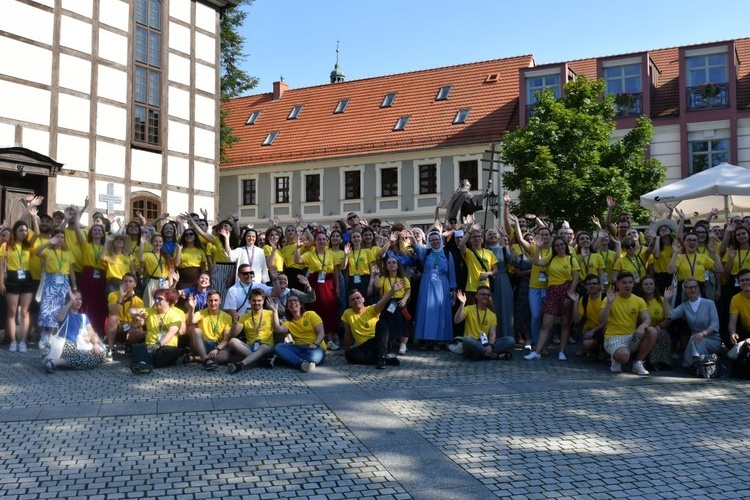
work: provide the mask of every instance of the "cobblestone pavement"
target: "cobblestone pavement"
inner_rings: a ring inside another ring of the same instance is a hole
[[[512,362],[469,362],[449,353],[408,353],[401,367],[380,371],[370,367],[346,365],[341,355],[329,356],[324,365],[308,375],[289,368],[250,369],[231,376],[223,370],[207,372],[195,365],[166,368],[143,377],[130,374],[125,357],[90,372],[59,371],[49,376],[42,371],[39,350],[13,354],[0,350],[0,498],[209,498],[228,495],[245,498],[413,498],[417,499],[526,498],[749,498],[750,487],[744,477],[750,468],[749,439],[745,434],[750,385],[733,379],[699,380],[686,374],[665,372],[649,377],[610,373],[606,366],[573,359],[561,363],[555,356],[528,363],[517,352]]]

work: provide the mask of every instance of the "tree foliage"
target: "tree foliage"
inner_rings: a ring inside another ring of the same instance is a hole
[[[501,158],[504,163],[513,167],[513,171],[504,173],[503,180],[505,189],[520,191],[519,203],[511,208],[521,213],[531,212],[548,215],[558,228],[562,220],[568,220],[574,228],[591,227],[591,216],[602,214],[606,195],[612,195],[622,209],[631,212],[635,221],[646,222],[649,212],[639,206],[639,196],[660,186],[664,179],[666,170],[658,160],[646,158],[645,152],[653,134],[653,128],[648,117],[638,117],[635,127],[620,139],[613,140],[615,108],[613,95],[604,95],[605,85],[603,80],[591,81],[581,76],[564,86],[564,98],[556,99],[550,91],[541,92],[534,107],[534,114],[525,127],[510,132],[504,137]]]
[[[222,102],[241,95],[256,86],[258,79],[249,75],[240,67],[248,56],[243,52],[245,40],[239,32],[247,16],[247,12],[242,8],[251,6],[253,0],[239,0],[236,6],[230,6],[224,10],[220,24],[220,97]],[[220,145],[221,161],[226,161],[225,152],[227,147],[239,140],[232,132],[231,128],[226,125],[227,110],[222,109],[220,115],[221,120],[220,131]]]

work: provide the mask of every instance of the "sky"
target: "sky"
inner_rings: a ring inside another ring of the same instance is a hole
[[[292,89],[327,84],[336,60],[336,43],[340,43],[339,61],[347,81],[371,77],[528,54],[533,54],[538,65],[549,63],[730,39],[750,36],[750,0],[727,0],[720,2],[705,0],[632,0],[625,2],[582,0],[524,2],[500,0],[253,0],[241,33],[246,39],[244,71],[260,80],[248,94],[272,92],[272,83],[282,76]]]

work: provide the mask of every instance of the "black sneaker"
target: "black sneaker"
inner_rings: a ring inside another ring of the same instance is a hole
[[[379,356],[376,361],[376,368],[379,369],[384,369],[386,365],[386,358],[383,356]]]
[[[227,369],[228,373],[233,374],[241,370],[243,366],[241,362],[236,362],[238,363],[230,363],[227,365]]]
[[[152,366],[144,362],[138,362],[140,363],[133,364],[130,368],[133,373],[138,374],[147,374],[154,370]]]
[[[257,363],[259,367],[264,367],[269,369],[273,368],[276,360],[276,355],[269,355],[259,359]]]
[[[385,362],[387,366],[400,366],[400,360],[395,356],[388,356],[385,358]]]

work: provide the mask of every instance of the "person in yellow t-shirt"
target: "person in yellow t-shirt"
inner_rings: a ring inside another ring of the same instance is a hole
[[[55,230],[47,243],[37,247],[33,253],[42,258],[46,274],[42,287],[42,297],[38,322],[39,326],[45,328],[48,333],[57,325],[57,314],[66,303],[68,290],[77,290],[76,277],[73,268],[73,255],[63,247],[65,240],[65,236],[60,230]]]
[[[130,314],[131,309],[143,309],[143,303],[142,299],[135,295],[136,278],[134,274],[128,272],[124,274],[119,290],[108,295],[109,312],[109,316],[107,324],[107,335],[109,351],[107,356],[111,358],[115,350],[115,342],[118,335],[124,335],[126,343],[133,344],[141,341],[143,337],[143,323],[137,318]]]
[[[185,314],[174,306],[178,299],[177,293],[171,289],[158,289],[153,294],[152,299],[153,307],[144,309],[132,308],[130,314],[141,318],[145,323],[145,343],[133,345],[131,368],[132,373],[141,374],[150,373],[153,369],[171,365],[183,359],[186,353],[178,347],[178,337],[185,328]]]
[[[102,258],[105,268],[107,283],[107,293],[116,292],[119,288],[125,274],[130,273],[135,275],[135,262],[132,256],[125,252],[131,239],[126,235],[116,234],[108,238],[105,244],[104,254]]]
[[[230,374],[235,373],[255,363],[259,366],[273,369],[276,357],[274,353],[274,334],[273,315],[272,311],[263,308],[267,296],[263,290],[256,288],[250,292],[250,307],[247,312],[240,317],[237,323],[233,326],[228,344],[228,351],[243,356],[242,360],[228,365],[227,369]],[[244,340],[238,337],[244,331]]]
[[[229,361],[230,353],[227,349],[229,342],[229,334],[233,325],[233,318],[228,314],[220,310],[221,298],[217,291],[210,291],[207,296],[207,308],[200,311],[195,311],[196,303],[196,298],[193,294],[187,298],[188,308],[186,321],[187,327],[187,332],[190,336],[192,348],[206,370],[213,370],[220,364],[224,364]]]
[[[468,304],[474,304],[474,295],[480,285],[489,286],[490,280],[498,273],[497,268],[497,259],[493,251],[481,247],[484,237],[481,231],[477,229],[472,229],[467,237],[462,238],[459,247],[467,267],[468,274],[466,286],[464,291],[467,297]],[[470,245],[467,245],[470,239]]]
[[[176,247],[174,260],[173,264],[178,273],[179,278],[174,287],[179,290],[191,287],[196,285],[202,272],[208,269],[205,249],[198,239],[198,234],[194,229],[188,228],[182,234]]]
[[[750,269],[742,268],[737,275],[737,280],[741,291],[732,297],[729,309],[728,332],[726,341],[728,346],[736,346],[738,342],[743,341],[750,337]]]
[[[599,315],[603,305],[600,282],[599,277],[595,274],[590,274],[583,280],[588,294],[584,297],[580,297],[577,293],[571,294],[571,298],[575,304],[573,312],[573,322],[576,323],[583,321],[581,337],[582,343],[582,351],[588,354],[590,359],[595,358],[596,354],[603,343],[604,337],[604,325],[599,322]]]
[[[504,359],[508,360],[512,358],[511,350],[515,342],[513,336],[502,336],[496,339],[497,325],[497,316],[490,310],[491,298],[491,292],[489,286],[479,285],[475,295],[477,304],[466,306],[467,297],[461,290],[457,290],[456,297],[459,302],[459,307],[454,316],[454,324],[465,322],[465,326],[462,347],[463,356],[473,360],[492,359]]]
[[[281,360],[290,365],[298,368],[304,372],[309,372],[324,361],[326,355],[325,330],[322,320],[318,314],[312,311],[304,311],[300,299],[295,295],[290,295],[287,299],[287,320],[282,323],[279,322],[278,311],[279,304],[275,301],[270,301],[269,305],[273,312],[274,333],[282,335],[290,334],[294,343],[280,343],[275,346],[274,351]]]
[[[619,274],[616,282],[617,290],[611,285],[607,292],[607,298],[601,311],[599,319],[601,324],[605,324],[604,347],[607,353],[611,355],[611,372],[622,372],[621,364],[627,362],[633,353],[635,357],[632,368],[634,373],[641,375],[650,375],[643,365],[644,361],[657,341],[657,331],[651,327],[651,321],[646,302],[642,298],[632,294],[636,282],[632,273],[626,271]]]
[[[7,311],[14,311],[19,310],[20,322],[20,330],[16,338],[16,314],[7,314],[6,332],[11,342],[9,348],[9,352],[26,352],[27,348],[26,340],[30,327],[30,317],[29,308],[38,286],[30,274],[30,267],[31,255],[35,247],[36,241],[29,235],[30,231],[25,222],[17,221],[13,225],[8,242],[2,245],[0,249],[7,276],[0,272],[0,294],[5,294],[7,302]]]

